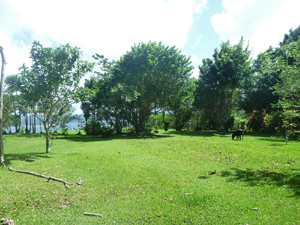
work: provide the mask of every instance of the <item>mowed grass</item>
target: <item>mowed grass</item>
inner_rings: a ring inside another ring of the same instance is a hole
[[[68,190],[62,183],[30,175],[12,172],[6,168],[0,167],[0,217],[14,220],[16,224],[162,224],[300,224],[300,143],[291,141],[287,146],[283,139],[248,132],[243,141],[232,141],[230,133],[222,134],[215,132],[166,132],[160,131],[159,135],[150,137],[120,136],[109,138],[70,135],[57,137],[49,154],[45,154],[45,137],[40,135],[6,135],[4,144],[6,161],[9,167],[19,170],[24,170],[59,178],[73,183]],[[85,216],[84,212],[100,214],[104,217]],[[82,184],[77,186],[80,176]]]

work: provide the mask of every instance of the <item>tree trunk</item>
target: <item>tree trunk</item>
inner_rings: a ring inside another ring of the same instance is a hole
[[[40,133],[44,132],[42,130],[42,124],[40,120]]]
[[[1,164],[5,166],[4,150],[3,139],[3,92],[4,74],[4,68],[6,63],[3,51],[3,49],[0,45],[0,52],[2,59],[1,77],[0,86],[0,160]]]
[[[21,128],[21,124],[22,120],[21,122],[22,118],[21,107],[19,107],[19,116],[18,129],[17,128],[18,132],[16,133],[20,133]]]
[[[34,113],[33,117],[34,115],[32,128],[33,130],[33,134],[36,134],[36,113]]]
[[[51,141],[50,131],[48,127],[47,122],[45,122],[43,121],[44,126],[46,133],[46,153],[50,153],[51,149],[50,141]]]
[[[27,133],[30,133],[32,128],[32,116],[30,112],[29,115],[29,132]]]
[[[24,116],[25,118],[25,133],[28,134],[30,132],[28,128],[28,114],[26,111]]]

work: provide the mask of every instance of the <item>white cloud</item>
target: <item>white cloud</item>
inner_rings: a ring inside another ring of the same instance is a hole
[[[0,40],[1,40],[0,44],[3,48],[3,52],[7,63],[5,66],[5,75],[9,75],[13,74],[18,73],[18,68],[20,68],[24,62],[26,66],[30,66],[31,62],[30,58],[29,57],[29,51],[30,51],[28,47],[24,45],[25,44],[22,42],[18,43],[23,47],[19,48],[15,47],[17,46],[12,45],[10,38],[0,33]]]
[[[180,49],[186,44],[189,31],[193,25],[193,15],[201,13],[206,4],[207,0],[119,0],[87,0],[83,1],[63,0],[42,1],[38,0],[2,0],[0,12],[0,45],[3,46],[8,64],[6,70],[6,74],[18,73],[18,68],[25,62],[29,67],[30,63],[29,54],[31,45],[33,40],[38,40],[45,46],[70,43],[71,46],[76,46],[80,47],[84,55],[84,59],[92,61],[92,55],[96,53],[102,54],[111,59],[117,59],[128,51],[132,45],[142,42],[155,41],[161,41],[165,44],[170,45],[175,45]]]
[[[237,0],[223,0],[222,2],[224,9],[223,13],[214,15],[211,19],[211,21],[215,31],[220,35],[220,40],[225,41],[230,40],[235,44],[243,35],[245,40],[249,40],[254,56],[261,52],[265,51],[270,45],[274,46],[278,46],[278,43],[283,40],[284,34],[288,32],[291,28],[296,29],[300,24],[300,14],[298,10],[300,7],[300,1],[296,0],[266,0],[262,1],[258,0],[245,0],[241,1]]]
[[[207,4],[207,0],[201,0],[200,2],[196,4],[196,6],[194,10],[195,13],[201,13],[203,9],[208,9]]]
[[[205,6],[206,0],[197,1],[195,0],[151,0],[146,1],[134,0],[112,0],[108,1],[104,0],[95,1],[91,0],[81,1],[68,1],[54,0],[50,1],[30,0],[25,1],[21,0],[9,0],[7,3],[20,19],[18,26],[26,25],[32,28],[32,35],[35,40],[39,40],[43,44],[47,41],[54,41],[60,44],[69,43],[80,47],[91,60],[91,54],[98,53],[103,54],[112,59],[117,59],[127,51],[133,44],[142,42],[155,41],[161,41],[169,45],[175,45],[179,48],[183,47],[187,40],[187,35],[193,24],[193,14],[196,7],[198,13],[201,12],[201,8]],[[9,32],[11,35],[18,31],[15,29]]]
[[[192,55],[191,58],[192,63],[194,67],[193,71],[192,72],[192,77],[196,78],[197,80],[199,77],[199,70],[198,66],[202,64],[203,57],[200,57],[196,55]]]
[[[191,47],[193,48],[197,46],[197,44],[198,46],[201,40],[202,36],[203,35],[199,35],[198,34],[197,39],[196,43]]]

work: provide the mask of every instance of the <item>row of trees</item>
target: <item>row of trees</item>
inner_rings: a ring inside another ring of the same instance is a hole
[[[166,47],[162,43],[151,42],[133,46],[130,52],[128,52],[117,61],[109,61],[104,56],[97,54],[93,56],[101,70],[97,71],[95,76],[85,82],[85,86],[78,91],[82,103],[81,105],[86,121],[90,118],[91,124],[87,126],[86,133],[97,134],[106,130],[96,128],[108,126],[114,128],[119,134],[124,126],[134,128],[135,133],[140,133],[147,132],[147,123],[152,115],[157,116],[160,112],[163,116],[167,112],[177,114],[175,123],[179,125],[180,114],[192,105],[193,85],[193,81],[190,77],[193,68],[189,58],[182,54],[174,47]]]
[[[76,101],[80,101],[85,120],[85,129],[88,134],[97,134],[108,135],[113,132],[121,133],[123,128],[130,128],[137,134],[144,133],[161,126],[166,129],[171,126],[178,130],[186,128],[195,129],[216,129],[225,130],[234,126],[234,120],[238,125],[242,124],[251,113],[249,126],[253,129],[262,129],[266,124],[266,119],[254,119],[276,112],[281,118],[288,134],[297,124],[299,109],[299,52],[300,48],[299,39],[300,27],[285,36],[283,41],[278,48],[269,48],[266,52],[262,53],[254,61],[250,56],[250,50],[242,38],[237,45],[233,45],[228,41],[221,44],[220,48],[215,50],[212,58],[204,59],[199,67],[199,80],[190,77],[193,69],[190,59],[181,53],[175,46],[171,47],[155,42],[142,43],[134,46],[117,61],[111,61],[99,54],[94,54],[95,63],[91,63],[81,60],[81,51],[68,45],[63,45],[55,49],[43,47],[39,42],[34,42],[31,51],[32,64],[30,68],[22,66],[19,74],[9,76],[6,80],[7,87],[5,97],[7,105],[5,115],[7,124],[10,120],[10,125],[18,126],[20,114],[30,113],[42,122],[47,133],[46,152],[50,151],[50,134],[49,129],[61,121],[67,121],[72,112],[71,105]],[[85,80],[84,87],[79,87],[79,81],[86,73],[92,71],[94,66],[98,66],[93,77]]]
[[[160,116],[161,126],[167,127],[170,123],[175,129],[180,130],[184,128],[199,129],[218,129],[222,130],[237,128],[248,120],[248,129],[263,130],[268,124],[268,115],[272,131],[276,127],[283,128],[287,131],[286,136],[296,127],[298,116],[299,95],[298,91],[299,85],[299,28],[285,35],[283,41],[277,49],[271,47],[261,54],[254,61],[250,56],[251,52],[242,38],[237,45],[231,45],[230,40],[221,44],[220,49],[216,49],[212,57],[203,60],[199,68],[199,80],[189,77],[192,69],[189,59],[174,50],[175,48],[166,48],[160,43],[152,43],[136,45],[118,61],[109,62],[105,57],[98,54],[94,55],[101,70],[93,77],[85,82],[85,87],[80,89],[83,97],[81,107],[84,112],[86,121],[92,117],[88,133],[98,133],[105,132],[105,130],[96,130],[93,124],[97,127],[113,127],[119,134],[124,126],[132,125],[137,133],[147,131],[147,121],[154,129],[158,123],[157,116]],[[288,87],[291,82],[295,87]],[[290,89],[293,93],[288,93]]]

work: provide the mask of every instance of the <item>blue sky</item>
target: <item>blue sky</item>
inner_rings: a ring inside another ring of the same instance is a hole
[[[191,57],[192,64],[195,68],[193,76],[198,77],[198,68],[203,58],[211,58],[215,48],[219,47],[222,42],[230,40],[233,45],[243,36],[245,40],[249,42],[254,58],[259,53],[264,51],[270,46],[276,47],[286,33],[300,25],[300,0],[125,0],[87,0],[83,1],[67,0],[0,0],[0,44],[4,49],[7,63],[6,70],[7,75],[17,73],[20,66],[24,63],[30,67],[29,52],[33,41],[38,40],[45,46],[55,47],[59,45],[68,43],[72,46],[80,47],[84,55],[84,59],[93,61],[92,55],[96,53],[102,54],[110,59],[117,59],[128,51],[132,45],[142,42],[155,41],[161,41],[166,45],[174,45],[185,54]]]

